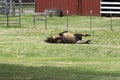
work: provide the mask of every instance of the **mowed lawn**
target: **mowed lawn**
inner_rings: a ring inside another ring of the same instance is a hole
[[[113,25],[112,27],[113,31],[111,31],[111,27],[110,18],[100,17],[91,17],[93,18],[91,28],[90,27],[90,17],[76,16],[69,16],[68,19],[68,30],[73,33],[74,33],[78,32],[86,34],[84,33],[92,34],[90,35],[92,36],[83,38],[84,40],[88,40],[88,39],[92,41],[91,44],[53,44],[45,43],[44,40],[51,35],[56,35],[60,32],[66,30],[67,30],[67,17],[48,17],[47,23],[48,21],[47,28],[45,31],[43,22],[37,22],[35,28],[33,27],[32,16],[28,15],[26,16],[22,16],[22,26],[20,27],[15,26],[5,27],[1,26],[0,29],[0,80],[120,80],[120,19],[118,18],[114,18],[113,21]]]

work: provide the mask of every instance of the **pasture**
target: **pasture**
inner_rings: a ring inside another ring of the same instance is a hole
[[[0,80],[120,80],[120,19],[118,18],[113,19],[113,31],[110,30],[110,18],[100,17],[93,17],[92,26],[92,30],[90,30],[90,22],[89,17],[77,16],[69,16],[69,21],[68,30],[73,33],[79,32],[84,33],[88,33],[92,35],[90,37],[82,38],[85,40],[89,39],[93,42],[90,44],[53,44],[45,43],[44,41],[48,36],[57,34],[62,31],[66,30],[66,17],[49,17],[47,22],[49,23],[47,25],[48,29],[44,30],[44,25],[43,23],[38,21],[35,28],[33,28],[32,17],[31,15],[26,16],[22,16],[22,26],[20,27],[10,26],[12,27],[0,27]]]

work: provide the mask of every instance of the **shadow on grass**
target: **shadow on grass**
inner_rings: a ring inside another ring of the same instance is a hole
[[[0,80],[119,80],[120,78],[120,74],[114,73],[108,73],[98,72],[87,70],[81,70],[80,68],[64,67],[50,67],[46,66],[38,67],[28,66],[30,67],[20,65],[6,64],[0,64]]]

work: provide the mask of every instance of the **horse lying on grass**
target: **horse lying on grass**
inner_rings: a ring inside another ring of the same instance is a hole
[[[45,41],[45,42],[50,43],[70,43],[83,44],[90,44],[91,40],[85,40],[87,41],[83,40],[82,41],[82,37],[86,37],[91,35],[87,34],[83,34],[77,33],[73,34],[67,31],[65,31],[60,33],[58,34],[60,35],[48,37]]]

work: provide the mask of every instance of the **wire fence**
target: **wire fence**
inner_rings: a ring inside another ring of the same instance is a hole
[[[91,29],[97,26],[101,29],[105,29],[113,31],[114,30],[120,30],[119,24],[120,25],[119,23],[120,19],[120,17],[118,16],[113,15],[115,16],[113,16],[111,12],[110,15],[108,17],[102,16],[104,17],[100,16],[102,17],[96,17],[92,16],[92,12],[90,10],[91,15],[90,16],[90,30],[93,30]]]
[[[31,14],[35,12],[35,3],[33,2],[31,3],[21,3],[22,7],[21,5],[22,9],[22,11],[20,11],[24,14]]]
[[[11,26],[17,26],[15,27],[20,26],[21,26],[21,15],[29,14],[33,14],[35,10],[34,11],[35,7],[34,4],[35,6],[34,2],[30,3],[24,3],[18,2],[20,3],[12,2],[2,2],[4,1],[0,2],[0,26],[5,26],[3,27],[8,26],[6,27]]]
[[[112,14],[108,17],[99,17],[93,16],[92,11],[90,11],[90,15],[88,16],[71,16],[57,17],[53,17],[55,16],[51,17],[47,16],[47,24],[48,28],[52,28],[63,29],[67,30],[74,29],[79,30],[77,29],[84,30],[103,30],[120,31],[120,26],[118,25],[120,25],[119,21],[120,23],[120,18],[118,17],[116,17],[112,16]],[[32,3],[19,3],[19,6],[22,6],[20,7],[22,16],[21,21],[22,21],[21,24],[22,22],[21,26],[25,26],[26,28],[26,26],[33,27],[33,14],[35,11],[35,4],[34,2]],[[36,24],[36,27],[38,27],[45,28],[43,27],[42,26],[44,26],[45,25],[41,22],[39,20]],[[4,21],[8,19],[4,19],[4,17],[7,17],[4,15],[0,15],[1,19],[1,24],[2,22],[2,17],[3,17]],[[30,22],[26,25],[25,21],[26,23],[26,21]],[[5,25],[8,23],[6,22],[4,25]],[[17,2],[16,6],[18,4]],[[27,13],[28,15],[28,16],[26,15]]]
[[[47,17],[47,25],[48,29],[57,29],[72,30],[91,30],[89,31],[96,30],[103,30],[116,31],[120,31],[120,25],[119,21],[120,23],[120,18],[118,17],[111,17],[113,18],[109,17],[104,17],[88,16],[66,16],[62,17]],[[41,27],[42,29],[44,25],[43,24],[43,23],[38,21],[36,24],[36,27]]]

